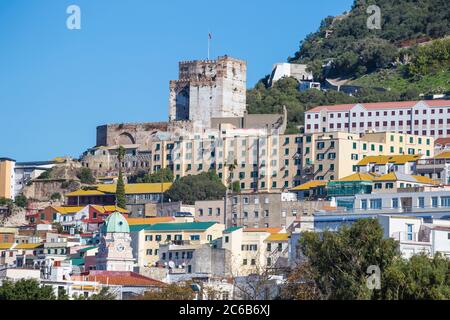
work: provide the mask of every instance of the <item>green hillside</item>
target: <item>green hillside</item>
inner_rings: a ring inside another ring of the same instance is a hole
[[[353,97],[337,92],[323,92],[313,89],[300,93],[295,79],[281,79],[270,89],[267,84],[268,76],[258,82],[256,86],[248,91],[247,100],[249,113],[272,113],[281,111],[284,104],[288,112],[288,132],[295,132],[297,126],[303,124],[303,112],[317,105],[363,102],[371,102],[413,100],[419,99],[422,94],[449,93],[450,89],[450,17],[450,11],[447,0],[366,0],[355,0],[351,11],[338,17],[328,17],[323,20],[318,31],[307,36],[300,44],[300,48],[288,61],[292,63],[300,63],[307,64],[309,69],[314,75],[316,81],[335,78],[346,79],[347,83],[364,87]],[[367,28],[367,6],[377,4],[381,9],[381,30],[372,30]],[[373,88],[384,88],[387,92],[378,92]]]

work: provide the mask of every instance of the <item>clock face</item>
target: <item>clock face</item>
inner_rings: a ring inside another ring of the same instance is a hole
[[[116,247],[117,251],[122,252],[125,248],[122,244],[118,244]]]

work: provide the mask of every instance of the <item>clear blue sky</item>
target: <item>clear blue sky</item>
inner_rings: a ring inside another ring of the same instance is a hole
[[[225,54],[246,60],[248,64],[248,87],[252,87],[261,78],[270,72],[273,63],[284,61],[297,50],[299,43],[307,34],[316,30],[324,17],[339,14],[350,9],[353,0],[321,0],[311,1],[289,0],[279,1],[245,0],[168,0],[0,0],[0,157],[11,157],[19,161],[45,160],[66,155],[77,157],[85,150],[95,144],[96,126],[108,123],[162,121],[167,119],[169,80],[177,78],[178,60],[206,59],[208,29],[213,33],[211,57]],[[82,30],[71,30],[66,29],[67,7],[72,4],[80,5],[82,15]]]

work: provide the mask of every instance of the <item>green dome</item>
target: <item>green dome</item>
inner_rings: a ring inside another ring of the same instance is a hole
[[[103,228],[103,233],[129,233],[130,231],[129,225],[127,221],[123,216],[123,215],[118,212],[114,212],[106,219]]]

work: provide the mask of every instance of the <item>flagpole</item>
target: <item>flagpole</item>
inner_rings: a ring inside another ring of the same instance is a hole
[[[208,60],[210,60],[210,48],[211,36],[211,32],[208,32]]]

